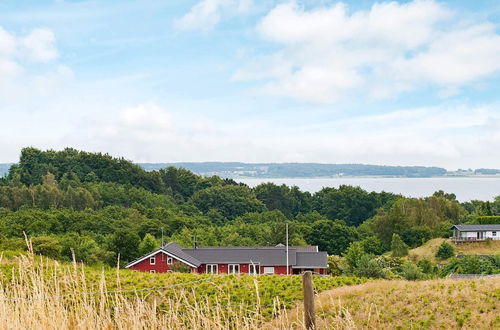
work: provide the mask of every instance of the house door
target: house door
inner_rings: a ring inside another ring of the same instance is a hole
[[[482,240],[484,238],[483,234],[484,236],[484,232],[480,231],[482,232],[477,232],[477,238],[478,240]]]

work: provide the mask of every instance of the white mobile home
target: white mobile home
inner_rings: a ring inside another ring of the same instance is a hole
[[[451,228],[453,231],[453,235],[452,240],[457,243],[461,242],[465,242],[484,241],[487,239],[500,240],[500,224],[485,224],[483,225],[455,225]]]

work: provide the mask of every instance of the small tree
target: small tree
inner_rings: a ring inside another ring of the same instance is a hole
[[[443,259],[447,259],[455,255],[454,247],[445,241],[439,246],[439,248],[435,255],[438,258]]]
[[[158,245],[156,239],[150,234],[146,234],[143,239],[139,245],[139,251],[141,254],[145,254],[153,251],[158,248]]]
[[[398,234],[393,234],[392,238],[391,245],[392,256],[397,257],[402,257],[408,255],[408,251],[409,249],[408,245],[404,242]]]
[[[346,250],[344,254],[345,260],[347,264],[351,271],[353,271],[358,267],[361,257],[366,254],[361,245],[360,242],[354,242],[350,244],[348,249]]]

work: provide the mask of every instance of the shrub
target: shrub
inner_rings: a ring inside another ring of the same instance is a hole
[[[400,271],[401,276],[407,280],[417,280],[425,278],[425,274],[414,264],[410,262],[404,263],[401,269],[401,273]]]
[[[402,257],[408,255],[408,250],[409,250],[408,246],[401,238],[398,234],[393,234],[391,244],[392,257]]]
[[[435,272],[435,268],[431,261],[430,261],[426,259],[421,259],[423,260],[418,261],[417,265],[422,272],[426,274],[431,274]]]
[[[359,277],[376,278],[384,278],[385,274],[381,266],[376,259],[371,258],[370,256],[365,254],[359,260],[358,265],[354,272],[355,275]]]
[[[175,262],[168,268],[174,272],[183,273],[190,273],[191,271],[190,267],[183,263],[179,262]]]
[[[454,256],[455,252],[454,247],[448,243],[447,242],[443,242],[440,246],[438,250],[435,255],[438,258],[443,259],[447,259],[453,256]]]

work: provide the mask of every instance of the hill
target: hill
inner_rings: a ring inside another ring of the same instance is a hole
[[[472,255],[491,255],[500,254],[500,241],[492,241],[488,242],[477,242],[464,244],[460,244],[456,245],[452,243],[455,249],[455,254]],[[409,251],[409,257],[418,260],[426,259],[435,262],[435,255],[438,249],[442,242],[447,241],[449,242],[449,240],[442,238],[436,238],[428,241],[423,245]]]
[[[332,164],[310,163],[251,163],[229,162],[185,162],[181,163],[144,163],[138,164],[148,171],[157,170],[171,166],[178,168],[184,168],[200,175],[217,175],[223,177],[244,177],[267,178],[289,178],[312,177],[355,176],[380,176],[403,177],[430,177],[446,175],[447,171],[443,168],[435,167],[413,166],[389,166],[358,164]]]
[[[498,311],[498,303],[500,299],[500,277],[473,280],[435,280],[414,282],[410,281],[376,281],[351,287],[343,287],[321,293],[316,300],[317,329],[420,329],[424,328],[457,329],[492,329],[500,327],[500,317]],[[300,307],[289,312],[285,313],[277,319],[267,324],[265,329],[302,329],[302,311]],[[283,327],[283,322],[288,325]]]

